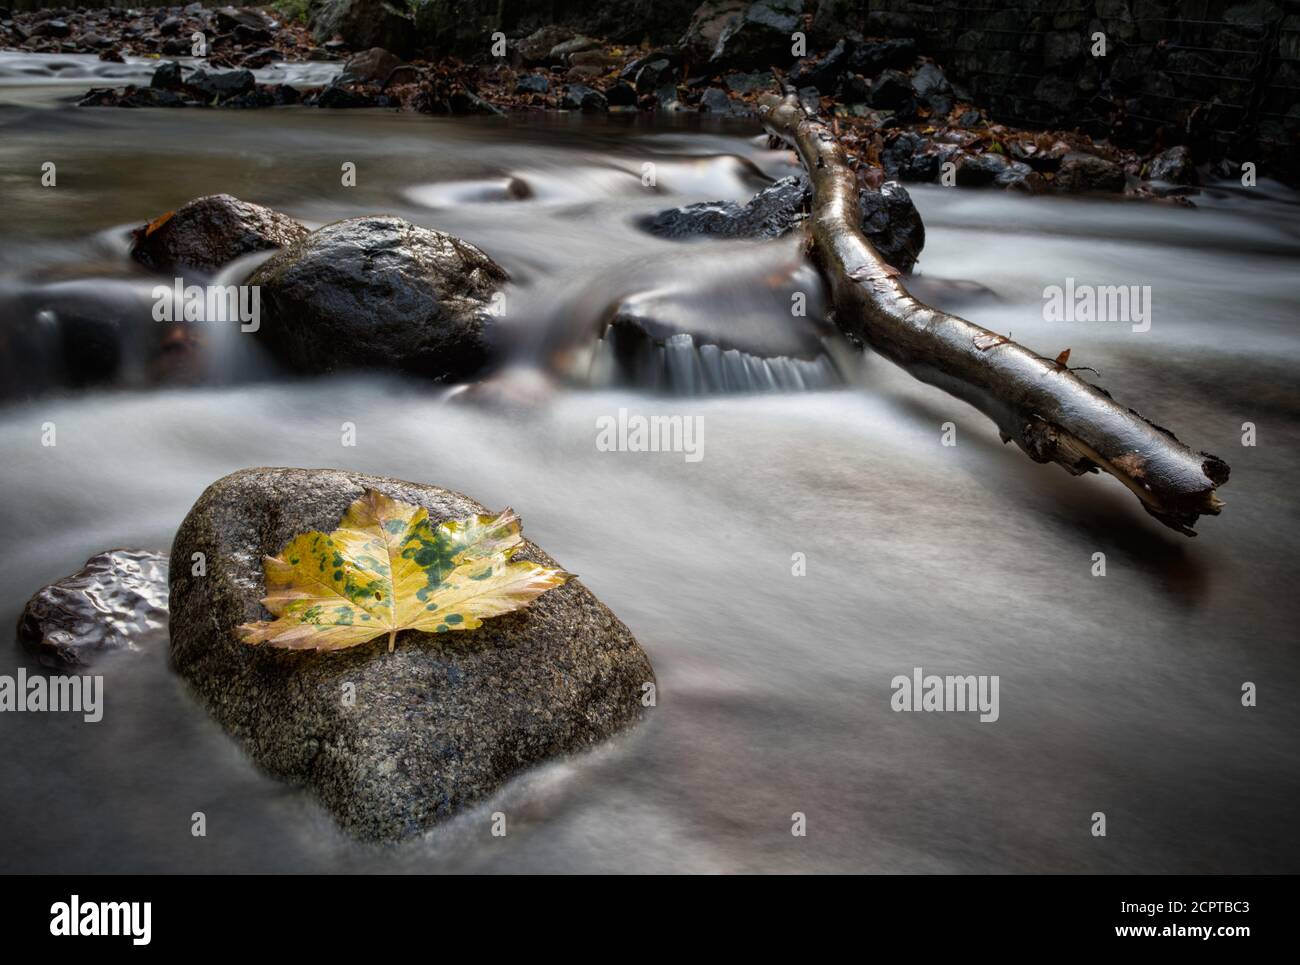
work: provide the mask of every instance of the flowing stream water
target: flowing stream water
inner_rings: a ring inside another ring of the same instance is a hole
[[[32,326],[41,303],[138,306],[156,280],[128,261],[125,230],[201,194],[227,192],[317,224],[358,214],[391,213],[474,241],[512,272],[505,332],[510,368],[485,385],[453,390],[395,376],[286,377],[244,335],[214,335],[215,368],[200,386],[52,391],[0,405],[0,620],[11,627],[31,593],[109,546],[165,547],[202,488],[233,469],[262,465],[347,468],[443,485],[521,513],[527,534],[573,571],[633,629],[659,675],[659,705],[644,724],[589,753],[533,769],[422,839],[387,848],[350,841],[307,793],[264,776],[205,714],[159,651],[107,660],[103,722],[56,714],[0,715],[0,871],[871,871],[1276,872],[1297,870],[1300,714],[1294,589],[1297,583],[1297,199],[1275,185],[1202,194],[1195,208],[914,187],[929,236],[916,283],[929,299],[1051,355],[1067,347],[1120,399],[1233,465],[1224,511],[1189,541],[1152,521],[1117,482],[1032,464],[977,413],[874,357],[858,357],[820,323],[822,293],[796,241],[670,243],[639,231],[636,219],[674,204],[746,197],[793,166],[789,153],[768,150],[752,123],[632,117],[436,118],[380,112],[73,109],[68,100],[95,81],[96,60],[0,56],[0,327]],[[596,338],[617,301],[650,300],[696,338],[659,349],[635,384],[613,384]],[[890,680],[917,667],[928,673],[1000,675],[1000,718],[892,712]],[[1043,320],[1043,290],[1066,282],[1152,286],[1152,326]],[[598,451],[596,420],[619,412],[700,417],[704,455]],[[16,645],[0,649],[0,674],[37,663]],[[809,318],[790,316],[790,289],[809,293]],[[38,186],[45,160],[57,162],[57,188]],[[508,836],[490,836],[495,810],[511,815]],[[357,446],[340,446],[341,422],[357,425]],[[1241,706],[1244,681],[1258,685],[1258,707]],[[190,836],[194,811],[207,814],[207,837]],[[1093,812],[1106,812],[1108,836],[1090,834]],[[807,837],[790,834],[794,811],[807,815]],[[1242,423],[1257,425],[1258,445],[1242,447]],[[339,183],[345,161],[357,164],[356,187]],[[45,422],[57,425],[57,447],[40,445]],[[940,445],[944,422],[955,423],[957,446]],[[1106,554],[1106,576],[1091,575],[1096,552]]]

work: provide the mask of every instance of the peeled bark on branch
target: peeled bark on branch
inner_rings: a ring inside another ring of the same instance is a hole
[[[1219,458],[1184,446],[1172,433],[1113,400],[1105,391],[1081,379],[1065,366],[971,322],[924,305],[908,293],[897,272],[882,259],[858,227],[858,183],[829,124],[808,113],[794,94],[766,99],[761,116],[768,132],[794,146],[812,181],[811,251],[831,288],[836,323],[847,335],[866,344],[916,377],[970,403],[994,421],[1004,442],[1013,441],[1035,462],[1056,462],[1073,475],[1104,470],[1124,483],[1152,516],[1189,537],[1200,514],[1217,515],[1223,505],[1215,489],[1228,480],[1229,466]]]

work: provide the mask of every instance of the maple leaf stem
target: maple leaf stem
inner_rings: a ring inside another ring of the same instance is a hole
[[[388,652],[393,652],[395,648],[395,642],[397,630],[395,628],[390,630],[388,644]]]

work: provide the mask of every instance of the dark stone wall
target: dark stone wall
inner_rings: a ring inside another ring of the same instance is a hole
[[[1095,136],[1109,136],[1140,146],[1188,143],[1199,157],[1255,161],[1259,167],[1294,171],[1300,130],[1300,3],[1262,0],[1011,0],[876,0],[861,5],[864,31],[917,37],[923,52],[932,55],[993,117],[1011,123],[1082,129]],[[1090,49],[1097,31],[1106,35],[1106,57],[1094,57]]]

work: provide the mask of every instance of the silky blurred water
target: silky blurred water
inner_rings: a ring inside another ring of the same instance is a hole
[[[0,713],[0,869],[7,871],[527,871],[1296,872],[1300,662],[1295,635],[1298,322],[1296,200],[1274,186],[1197,198],[1197,209],[913,188],[928,229],[919,285],[942,304],[1050,355],[1066,347],[1122,400],[1233,465],[1223,517],[1202,519],[1195,541],[1159,527],[1113,479],[1074,479],[1002,445],[983,417],[877,359],[841,363],[842,389],[682,398],[625,389],[589,389],[572,376],[611,300],[655,286],[696,293],[696,321],[770,352],[794,351],[812,337],[769,277],[804,270],[795,242],[675,244],[639,232],[636,215],[689,201],[744,197],[791,165],[745,126],[621,119],[452,120],[382,113],[70,110],[58,88],[0,88],[1,305],[58,277],[110,288],[153,283],[127,263],[121,230],[196,196],[220,190],[277,207],[312,224],[362,213],[394,213],[475,241],[512,271],[509,341],[518,363],[492,384],[460,392],[387,376],[287,379],[235,335],[231,370],[204,387],[51,393],[0,408],[0,617],[11,627],[28,595],[108,546],[167,547],[181,518],[208,482],[246,465],[333,466],[440,484],[521,513],[527,532],[629,624],[657,669],[660,703],[646,723],[591,753],[535,769],[423,839],[385,848],[351,843],[307,794],[262,775],[192,700],[160,651],[107,662],[105,720],[89,726],[73,715]],[[894,714],[889,680],[920,665],[929,674],[1000,674],[1000,720],[982,725],[975,714]],[[1152,286],[1153,327],[1043,321],[1042,291],[1065,281]],[[597,451],[596,420],[624,409],[702,418],[704,455]],[[0,649],[0,674],[37,663],[15,645]],[[531,185],[531,200],[496,200],[512,177]],[[59,187],[37,186],[44,159],[58,160]],[[490,814],[507,811],[509,835],[492,838]],[[340,164],[357,163],[357,187],[339,185]],[[1241,707],[1242,682],[1258,685],[1258,707]],[[356,448],[339,445],[343,420],[357,425]],[[992,293],[968,297],[953,281],[979,281]],[[193,812],[207,814],[207,837],[190,836]],[[1090,835],[1094,811],[1107,814],[1107,837]],[[57,425],[57,447],[39,445],[44,422]],[[1257,425],[1258,446],[1240,445],[1244,421]],[[807,815],[807,837],[790,835],[794,811]],[[959,445],[941,446],[941,424],[952,421]],[[657,164],[656,191],[641,182],[645,162]],[[1095,552],[1106,554],[1106,577],[1090,575]],[[791,575],[794,553],[806,555],[806,576]]]

